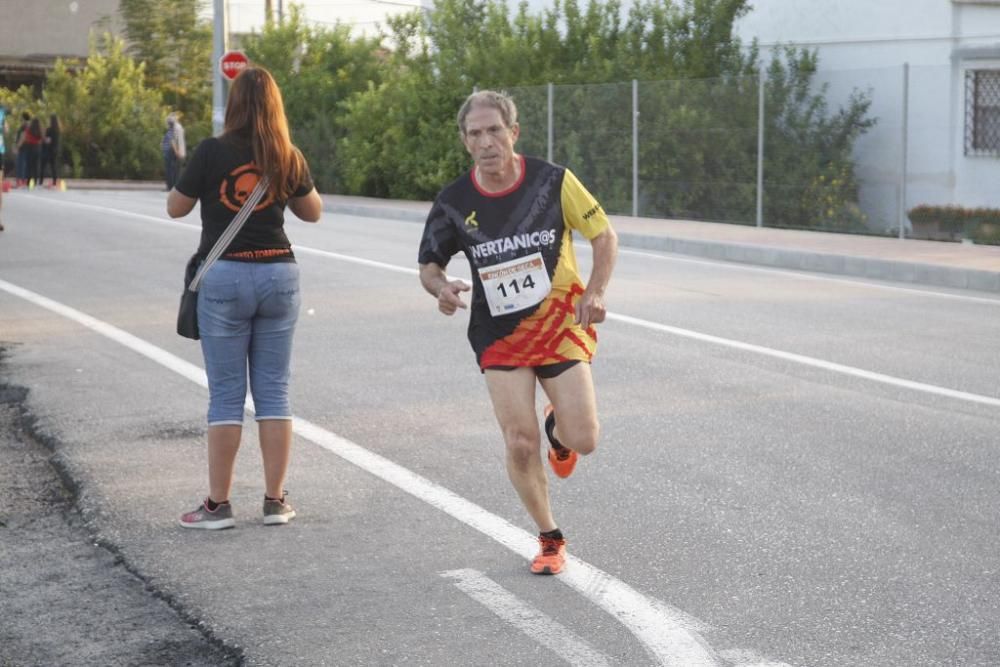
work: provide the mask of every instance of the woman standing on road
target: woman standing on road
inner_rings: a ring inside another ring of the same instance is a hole
[[[197,509],[181,516],[181,525],[188,528],[221,529],[235,525],[229,500],[235,461],[240,444],[248,375],[258,427],[266,486],[263,507],[264,524],[285,524],[296,514],[285,498],[284,483],[290,455],[292,430],[288,393],[292,340],[300,306],[299,272],[289,241],[283,229],[285,204],[302,220],[315,223],[320,217],[322,201],[314,188],[305,158],[291,142],[281,94],[271,74],[262,67],[245,69],[232,84],[226,109],[223,135],[201,141],[175,188],[168,194],[167,213],[174,218],[188,214],[200,199],[202,232],[198,255],[205,257],[264,175],[270,178],[267,191],[229,247],[204,276],[199,291],[197,308],[201,343],[209,385],[208,430],[209,495]]]

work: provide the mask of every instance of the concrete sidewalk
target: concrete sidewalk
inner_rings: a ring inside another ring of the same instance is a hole
[[[611,219],[623,246],[661,251],[771,267],[1000,293],[1000,246],[993,246],[768,228],[720,223],[657,219],[612,215]],[[431,206],[430,202],[420,202],[334,195],[323,195],[325,210],[336,213],[423,222]]]

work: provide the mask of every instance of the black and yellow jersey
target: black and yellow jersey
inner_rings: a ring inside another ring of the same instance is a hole
[[[574,229],[590,240],[608,229],[609,221],[601,206],[568,169],[539,159],[521,156],[521,177],[508,191],[487,193],[476,182],[474,170],[443,188],[427,217],[417,262],[447,267],[452,256],[462,251],[472,267],[473,285],[468,336],[481,368],[500,366],[540,366],[572,360],[590,361],[596,351],[596,333],[593,327],[581,328],[575,321],[575,304],[585,289],[579,273],[571,237]]]

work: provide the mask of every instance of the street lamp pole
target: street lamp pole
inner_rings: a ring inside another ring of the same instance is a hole
[[[228,19],[226,9],[226,0],[214,0],[213,45],[212,65],[213,77],[213,96],[212,119],[213,135],[218,137],[222,133],[224,121],[225,97],[225,85],[219,64],[222,57],[228,50]]]

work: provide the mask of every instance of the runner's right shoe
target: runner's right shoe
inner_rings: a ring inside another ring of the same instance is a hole
[[[566,540],[552,538],[541,535],[538,538],[540,545],[540,551],[535,557],[531,565],[531,573],[538,574],[552,575],[560,573],[565,566],[566,550]]]
[[[548,404],[544,410],[546,435],[551,444],[548,453],[548,459],[550,466],[556,475],[561,478],[567,478],[572,474],[579,457],[578,453],[564,446],[555,447],[556,440],[554,436],[555,420],[553,405]]]

